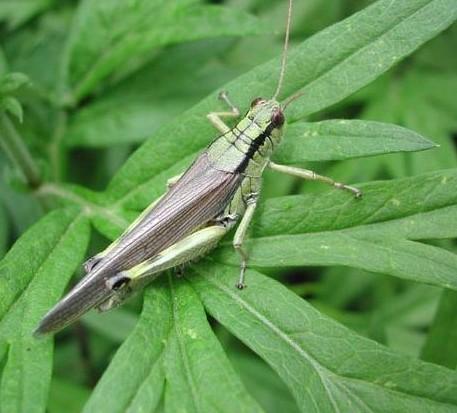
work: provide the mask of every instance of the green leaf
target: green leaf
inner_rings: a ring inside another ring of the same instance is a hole
[[[202,412],[213,411],[241,411],[252,412],[260,410],[243,388],[231,367],[209,326],[202,307],[192,289],[184,282],[177,283],[171,279],[167,282],[163,279],[147,290],[143,311],[139,322],[131,335],[119,350],[85,407],[84,412],[133,412],[145,410],[156,411],[159,402],[164,398],[166,411],[174,412],[182,410]],[[109,396],[116,393],[115,398]]]
[[[456,236],[456,227],[445,223],[452,222],[457,202],[457,193],[453,189],[457,184],[457,169],[438,171],[409,178],[367,183],[359,186],[363,193],[362,199],[356,199],[345,193],[332,189],[324,193],[282,197],[268,200],[259,207],[259,215],[254,224],[254,235],[259,236],[311,233],[329,231],[359,226],[366,229],[372,228],[384,231],[385,235],[393,234],[397,237],[404,237],[412,239],[447,238]],[[370,228],[369,224],[379,224]]]
[[[4,0],[0,2],[0,20],[4,20],[7,22],[10,29],[16,28],[24,23],[42,11],[50,7],[54,0],[28,0],[12,1]]]
[[[23,112],[22,107],[20,103],[16,98],[9,96],[0,100],[0,107],[8,111],[18,119],[21,124],[23,120]]]
[[[108,338],[113,341],[121,343],[128,337],[138,320],[137,315],[129,311],[128,311],[121,308],[105,313],[90,312],[83,316],[81,320],[83,324],[92,330]]]
[[[9,231],[10,233],[10,226],[8,220],[6,211],[1,202],[0,204],[0,260],[4,256],[7,250]]]
[[[132,60],[164,45],[218,36],[237,36],[265,32],[265,28],[253,17],[241,11],[217,6],[203,6],[181,2],[171,2],[140,0],[134,3],[114,2],[105,0],[96,2],[85,0],[81,5],[68,43],[67,84],[72,99],[79,100],[91,92],[108,76],[114,71],[124,68]]]
[[[360,231],[343,230],[329,233],[322,233],[268,237],[246,241],[246,247],[250,252],[249,266],[265,268],[315,266],[328,266],[332,265],[353,267],[375,272],[388,274],[405,279],[457,290],[457,280],[455,276],[457,269],[457,255],[443,249],[408,240],[386,239],[381,236],[374,239]],[[228,248],[219,252],[215,257],[218,261],[234,265],[238,264],[239,258],[233,255],[232,249]]]
[[[290,122],[337,102],[367,84],[426,41],[450,25],[457,15],[457,8],[453,7],[454,0],[381,0],[362,11],[308,39],[290,52],[287,74],[282,95],[288,96],[299,90],[306,92],[288,111],[286,115]],[[207,121],[205,114],[218,109],[216,92],[178,118],[171,124],[163,127],[136,152],[116,175],[109,185],[109,194],[119,199],[119,203],[128,208],[135,209],[144,207],[162,190],[166,178],[176,171],[178,161],[182,161],[181,167],[187,165],[195,154],[207,144],[215,133]],[[280,60],[279,57],[228,83],[223,89],[228,90],[233,101],[242,105],[243,110],[255,96],[271,96],[276,86]]]
[[[57,378],[53,378],[50,389],[48,408],[49,413],[60,413],[64,412],[69,413],[80,413],[85,401],[88,397],[90,393],[89,389],[82,386],[79,386],[66,380]]]
[[[247,274],[249,287],[241,292],[233,288],[238,270],[205,264],[201,264],[189,278],[210,314],[271,365],[290,388],[302,412],[335,412],[342,411],[373,412],[400,411],[431,412],[453,412],[457,403],[457,373],[453,371],[401,355],[372,341],[359,336],[315,310],[303,300],[275,281],[251,270]]]
[[[295,402],[291,394],[280,378],[277,375],[264,361],[254,355],[241,353],[232,351],[228,353],[229,358],[235,369],[242,379],[248,390],[267,412],[274,413],[280,412],[295,413],[299,411]]]
[[[12,71],[25,73],[31,80],[32,91],[54,102],[56,101],[57,80],[60,75],[60,67],[68,30],[73,16],[70,9],[64,6],[55,8],[45,14],[42,18],[36,19],[33,24],[27,25],[22,29],[11,34],[5,41],[4,46],[6,58]],[[33,106],[42,110],[47,106],[42,104]],[[24,0],[19,0],[22,4]]]
[[[28,83],[29,83],[29,78],[25,74],[21,73],[9,73],[5,75],[0,79],[0,95],[7,95],[17,91],[20,88]]]
[[[310,161],[339,160],[358,157],[397,152],[418,151],[433,148],[434,144],[413,131],[394,125],[377,122],[356,120],[329,120],[315,123],[296,122],[288,127],[284,140],[274,155],[274,159],[281,163],[293,164]]]
[[[457,293],[454,291],[445,290],[442,294],[437,312],[433,323],[428,335],[427,340],[422,351],[422,358],[427,361],[433,362],[453,369],[457,368],[457,320],[455,316],[457,308]]]
[[[21,237],[0,264],[0,283],[1,299],[0,314],[2,318],[0,324],[0,355],[4,362],[0,389],[1,411],[10,412],[41,412],[45,409],[52,369],[53,353],[53,343],[51,337],[36,339],[32,334],[40,319],[61,296],[67,283],[74,271],[83,259],[89,238],[89,226],[87,220],[76,209],[66,209],[53,211],[36,224]]]
[[[440,289],[421,284],[415,284],[410,286],[403,291],[395,293],[380,302],[373,311],[369,319],[368,332],[370,338],[375,339],[404,354],[408,354],[417,358],[419,357],[419,350],[422,346],[425,335],[419,330],[429,327],[435,311],[438,298],[440,293]],[[411,339],[415,341],[411,346]]]
[[[8,72],[8,65],[6,57],[5,59],[5,54],[3,49],[4,48],[0,47],[0,76],[4,77],[3,76]]]

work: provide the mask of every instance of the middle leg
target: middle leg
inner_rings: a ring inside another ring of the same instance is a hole
[[[243,247],[243,242],[245,238],[247,231],[254,215],[257,203],[258,198],[258,194],[252,194],[246,201],[247,206],[245,212],[237,229],[234,236],[233,242],[233,246],[240,256],[241,259],[239,280],[236,286],[239,290],[245,288],[245,273],[247,265],[248,258],[248,254]]]
[[[360,198],[362,196],[362,192],[358,188],[341,183],[336,181],[329,177],[323,176],[315,173],[314,171],[300,168],[283,165],[280,165],[270,161],[268,165],[271,169],[276,171],[290,175],[309,180],[313,180],[325,183],[333,186],[336,188],[348,191],[352,193],[356,198]]]

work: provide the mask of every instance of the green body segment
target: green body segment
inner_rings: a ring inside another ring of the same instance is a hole
[[[236,215],[241,216],[244,212],[247,200],[253,196],[259,194],[261,186],[261,178],[264,170],[267,166],[273,150],[279,145],[282,135],[282,122],[276,123],[272,121],[276,113],[280,113],[280,107],[279,102],[259,100],[235,126],[224,133],[213,142],[206,151],[213,168],[242,176],[240,186],[227,208],[225,212],[225,216]]]

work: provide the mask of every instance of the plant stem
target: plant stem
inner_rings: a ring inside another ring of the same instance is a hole
[[[88,200],[58,184],[48,183],[44,183],[35,193],[38,198],[44,197],[55,197],[60,199],[66,203],[74,204],[82,208],[84,213],[88,216],[98,215],[103,217],[116,226],[117,226],[123,231],[130,223],[117,213],[115,209],[102,206]]]
[[[33,158],[25,144],[22,138],[17,131],[12,121],[11,121],[6,113],[0,111],[0,144],[7,155],[23,174],[30,188],[36,188],[40,186],[41,182],[39,170]]]
[[[67,115],[65,111],[59,111],[56,116],[56,118],[54,130],[49,147],[49,156],[52,169],[52,174],[54,181],[58,182],[62,181],[63,177],[62,159],[63,155],[62,147],[62,139],[64,135],[66,127],[67,119]]]

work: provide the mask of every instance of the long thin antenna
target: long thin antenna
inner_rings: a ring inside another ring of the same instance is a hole
[[[286,100],[281,108],[285,111],[287,107],[290,103],[294,101],[305,94],[305,92],[299,92],[297,93]]]
[[[292,7],[293,0],[289,0],[289,3],[287,21],[285,39],[282,58],[281,67],[277,88],[272,98],[272,99],[276,99],[279,94],[283,81],[284,77],[287,58],[287,54],[289,41],[290,27],[291,25]]]

